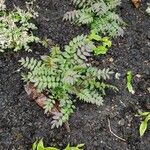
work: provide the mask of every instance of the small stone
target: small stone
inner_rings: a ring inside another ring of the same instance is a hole
[[[130,124],[133,119],[134,118],[130,115],[125,117],[128,119],[129,124],[127,125],[131,125]]]
[[[137,79],[138,78],[141,78],[141,75],[140,74],[136,74]]]
[[[36,51],[35,54],[39,55],[40,53]]]
[[[112,57],[107,60],[112,63],[114,60]]]
[[[145,63],[146,64],[150,61],[147,60],[143,62]]]
[[[131,127],[131,124],[129,122],[128,127]]]
[[[148,90],[149,94],[150,92],[150,87],[146,89]]]
[[[124,126],[125,125],[125,121],[126,120],[122,119],[117,123],[121,126]]]
[[[64,145],[61,143],[58,145],[61,147]]]
[[[55,142],[55,140],[56,139],[52,138],[52,142]]]
[[[33,124],[31,122],[27,125],[32,126],[33,126]]]
[[[121,74],[120,73],[116,73],[115,76],[115,78],[119,80],[121,76]]]

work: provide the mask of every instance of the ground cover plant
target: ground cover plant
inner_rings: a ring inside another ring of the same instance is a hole
[[[132,82],[133,78],[132,71],[128,71],[127,74],[127,88],[130,93],[134,94],[135,92],[133,88]]]
[[[68,20],[72,22],[73,23],[81,25],[82,23],[83,25],[85,24],[89,25],[91,30],[93,30],[97,33],[107,35],[111,37],[113,37],[123,35],[123,30],[121,26],[125,23],[123,21],[115,11],[116,7],[121,4],[121,0],[71,0],[71,1],[77,8],[77,10],[74,10],[66,13],[64,16],[63,20]]]
[[[33,84],[36,89],[43,93],[46,92],[47,98],[44,105],[45,112],[52,112],[53,114],[52,128],[62,126],[63,123],[67,122],[70,116],[73,112],[75,107],[74,104],[75,99],[71,96],[75,95],[79,100],[98,105],[99,106],[103,104],[103,96],[106,96],[105,90],[109,88],[117,91],[117,87],[113,86],[104,81],[109,80],[113,72],[109,68],[99,69],[90,65],[88,62],[88,58],[96,47],[92,41],[87,38],[87,36],[82,35],[75,38],[66,45],[63,52],[61,52],[59,47],[52,47],[50,55],[46,56],[42,56],[42,60],[39,61],[33,58],[29,59],[28,57],[24,59],[23,57],[20,61],[22,66],[29,70],[29,72],[23,75],[23,80],[29,84]],[[30,86],[29,89],[30,91]]]
[[[31,51],[30,47],[29,46],[30,43],[37,42],[39,41],[39,38],[35,36],[34,35],[32,32],[34,30],[38,28],[34,25],[34,24],[30,22],[31,20],[37,17],[37,13],[33,10],[31,6],[27,5],[27,9],[26,11],[21,9],[18,7],[17,7],[12,11],[7,11],[6,8],[5,4],[5,0],[1,0],[0,3],[0,52],[4,52],[10,49],[14,51],[18,51],[23,49],[26,51]]]

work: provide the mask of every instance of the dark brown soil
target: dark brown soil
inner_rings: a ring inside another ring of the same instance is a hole
[[[96,65],[109,67],[116,72],[122,73],[121,74],[120,80],[111,79],[111,83],[116,85],[119,89],[119,92],[115,94],[110,92],[109,91],[103,107],[97,107],[94,105],[82,103],[76,104],[77,108],[69,121],[71,130],[71,132],[67,133],[64,127],[57,129],[51,130],[51,119],[43,114],[43,110],[38,107],[35,103],[30,101],[24,90],[23,83],[21,79],[20,72],[16,71],[20,68],[17,61],[22,57],[27,56],[38,56],[42,54],[48,53],[48,49],[44,49],[39,45],[33,45],[33,53],[30,54],[23,52],[14,55],[10,54],[0,56],[0,150],[30,150],[33,142],[38,138],[44,138],[46,145],[51,145],[63,148],[68,143],[75,145],[81,143],[85,143],[87,150],[150,150],[150,125],[143,139],[139,137],[138,129],[140,121],[135,115],[139,109],[148,110],[150,103],[150,95],[147,89],[150,85],[150,17],[146,15],[145,11],[148,0],[143,0],[140,9],[135,9],[130,2],[131,1],[122,0],[122,5],[119,9],[120,14],[128,25],[125,30],[125,36],[115,39],[113,48],[108,53],[106,56],[96,57],[94,62]],[[62,19],[64,13],[69,10],[73,9],[68,0],[38,0],[34,8],[39,12],[39,17],[35,22],[39,29],[37,33],[40,37],[46,36],[63,47],[66,44],[74,37],[80,34],[87,33],[88,29],[84,27],[71,26],[69,22],[63,22]],[[134,80],[133,84],[136,92],[133,96],[127,91],[125,75],[128,70],[132,70],[134,74]],[[8,8],[12,8],[14,4],[24,9],[25,4],[25,0],[7,0],[7,4]],[[110,122],[111,130],[117,135],[126,140],[123,141],[111,134],[108,125],[108,119]],[[108,61],[111,57],[115,60],[112,62]],[[141,74],[141,78],[136,77],[137,74]]]

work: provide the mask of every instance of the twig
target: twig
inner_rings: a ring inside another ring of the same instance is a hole
[[[118,136],[112,131],[110,121],[108,118],[108,126],[111,134],[112,134],[117,138],[123,141],[127,141],[126,140]]]

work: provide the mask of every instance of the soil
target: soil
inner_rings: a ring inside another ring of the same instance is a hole
[[[45,116],[42,109],[38,107],[35,103],[30,101],[24,89],[24,84],[21,79],[21,73],[18,69],[20,68],[18,61],[21,57],[30,56],[37,57],[42,54],[46,54],[50,51],[37,44],[32,46],[33,52],[29,54],[21,51],[19,54],[1,54],[0,59],[0,150],[30,150],[33,142],[38,138],[44,138],[45,145],[51,145],[63,148],[69,143],[74,145],[85,142],[86,150],[150,150],[150,126],[143,137],[140,138],[138,130],[140,121],[139,117],[135,117],[139,109],[146,111],[150,108],[150,95],[147,89],[150,87],[150,17],[145,12],[147,0],[143,0],[139,9],[134,8],[130,1],[122,0],[122,5],[117,9],[127,24],[124,36],[116,38],[113,43],[114,45],[107,55],[94,58],[94,64],[100,67],[109,67],[116,72],[121,73],[120,80],[112,79],[109,81],[120,89],[117,94],[108,91],[103,107],[96,107],[95,105],[80,103],[76,104],[77,108],[75,112],[69,120],[71,131],[69,134],[64,127],[57,129],[51,129],[51,118]],[[88,32],[88,27],[79,27],[71,25],[69,22],[63,22],[62,19],[64,13],[69,10],[73,10],[73,6],[69,2],[69,0],[38,0],[34,8],[39,12],[39,16],[35,21],[35,22],[39,29],[36,34],[41,37],[45,36],[51,39],[62,47],[70,41],[74,36]],[[126,74],[128,70],[132,70],[134,77],[133,85],[136,92],[133,95],[126,90]],[[25,0],[6,0],[8,9],[12,9],[14,5],[23,8],[25,7]],[[115,137],[111,132],[124,139],[125,141]]]

